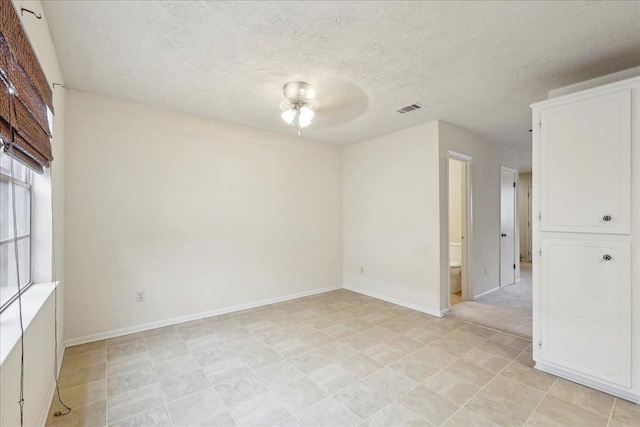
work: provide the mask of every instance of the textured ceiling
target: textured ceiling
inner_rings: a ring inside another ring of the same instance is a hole
[[[304,80],[315,86],[321,107],[313,124],[302,131],[306,139],[344,145],[439,119],[446,120],[502,144],[513,146],[526,154],[530,145],[530,103],[545,99],[548,90],[640,65],[640,2],[179,2],[47,1],[43,3],[68,87],[154,106],[275,132],[294,134],[279,118],[283,84],[291,80]],[[394,109],[416,102],[424,104],[424,110],[399,116]]]

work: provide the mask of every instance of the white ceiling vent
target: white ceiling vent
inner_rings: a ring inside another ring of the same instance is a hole
[[[398,109],[397,108],[396,112],[402,114],[406,114],[423,108],[422,104],[416,103],[415,103]]]

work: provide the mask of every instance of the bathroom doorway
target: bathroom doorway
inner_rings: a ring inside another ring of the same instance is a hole
[[[448,164],[449,238],[449,307],[469,299],[469,280],[468,267],[469,263],[468,250],[470,234],[470,208],[471,204],[469,188],[469,167],[470,157],[454,152],[449,152]]]

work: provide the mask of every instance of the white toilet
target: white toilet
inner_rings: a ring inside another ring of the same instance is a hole
[[[462,267],[461,263],[462,259],[462,253],[461,242],[450,242],[450,293],[457,293],[461,291],[461,271]]]

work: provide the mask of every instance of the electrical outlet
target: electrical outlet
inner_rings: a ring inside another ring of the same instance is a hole
[[[485,277],[488,276],[489,269],[487,268],[489,267],[485,267],[484,273]]]
[[[141,291],[140,291],[136,293],[136,302],[140,303],[145,301],[145,293]]]
[[[365,267],[361,266],[360,273],[363,274],[364,274],[364,268]]]

